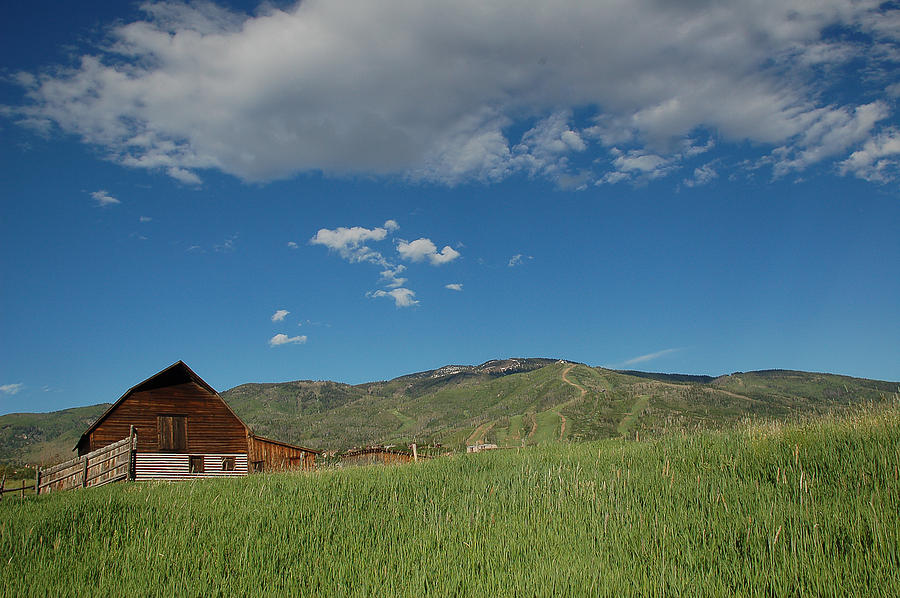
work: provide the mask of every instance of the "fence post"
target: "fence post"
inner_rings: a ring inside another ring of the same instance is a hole
[[[0,481],[0,500],[2,500],[4,487],[5,487],[5,482],[6,476],[4,475]]]
[[[36,471],[35,488],[35,495],[39,495],[40,491],[41,472],[41,468],[39,466]]]
[[[24,498],[25,496],[25,489],[26,485],[24,477],[22,480],[21,489],[21,498]]]
[[[135,427],[132,425],[130,428],[130,434],[131,440],[129,454],[128,477],[128,481],[134,481],[136,478],[136,464],[137,434]]]
[[[84,458],[83,472],[82,487],[87,487],[88,475],[88,459],[86,455]]]

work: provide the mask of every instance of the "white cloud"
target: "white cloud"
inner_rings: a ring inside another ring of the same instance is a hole
[[[514,267],[522,265],[524,262],[524,260],[532,260],[534,256],[526,256],[522,254],[514,254],[507,263],[508,267]]]
[[[842,174],[851,173],[858,177],[869,181],[883,183],[895,180],[900,172],[900,129],[890,129],[865,143],[862,149],[854,152],[839,165]]]
[[[289,241],[286,246],[292,249],[298,249],[298,247],[299,247],[297,243],[293,241]]]
[[[625,174],[628,178],[638,177],[642,180],[652,180],[666,175],[672,168],[674,160],[639,150],[631,150],[626,153],[614,152],[619,154],[613,162],[617,173]]]
[[[271,316],[271,322],[279,322],[284,321],[285,317],[291,313],[287,310],[279,309]]]
[[[310,244],[321,245],[339,253],[342,257],[352,263],[369,262],[385,266],[389,265],[380,252],[371,249],[366,243],[370,241],[382,241],[388,236],[387,228],[376,227],[372,229],[357,226],[351,228],[339,227],[335,229],[320,229],[314,237],[310,240]],[[387,221],[395,225],[395,221]]]
[[[596,184],[615,184],[624,181],[628,180],[631,178],[629,174],[624,172],[617,171],[613,171],[605,174]]]
[[[140,216],[138,220],[142,223],[152,222],[152,218],[147,216]]]
[[[556,179],[556,184],[559,189],[564,190],[570,190],[581,191],[587,189],[588,183],[592,182],[593,176],[588,170],[582,170],[577,173],[572,174],[564,173],[559,174]]]
[[[239,236],[236,234],[228,238],[223,241],[222,243],[216,244],[213,247],[214,251],[221,253],[230,253],[234,251],[235,247],[235,242]]]
[[[694,169],[693,176],[691,179],[686,179],[682,182],[689,187],[695,187],[705,185],[712,181],[718,177],[717,171],[713,167],[711,163],[700,166]]]
[[[11,384],[0,385],[0,393],[10,395],[14,395],[21,391],[24,387],[24,383],[15,383]]]
[[[288,344],[303,344],[307,342],[307,335],[300,335],[292,337],[288,337],[286,334],[280,333],[273,336],[269,341],[269,345],[273,347]]]
[[[884,12],[864,14],[860,19],[860,23],[863,28],[877,37],[896,41],[900,41],[900,9],[895,8]]]
[[[455,291],[460,291],[460,293],[463,289],[463,284],[461,283],[450,283],[445,285],[445,288]]]
[[[380,227],[371,229],[360,227],[329,229],[320,229],[309,244],[322,245],[337,253],[346,260],[352,263],[370,263],[381,267],[379,285],[385,288],[366,293],[370,297],[389,297],[393,299],[397,307],[407,307],[419,304],[415,297],[415,292],[405,286],[409,279],[402,275],[408,270],[406,265],[397,263],[397,259],[415,262],[428,261],[431,265],[438,266],[452,261],[460,257],[460,253],[448,245],[439,251],[433,242],[427,238],[420,238],[413,241],[399,240],[395,248],[398,254],[386,256],[370,247],[367,243],[383,241],[393,232],[399,230],[398,222],[389,219]]]
[[[183,183],[191,185],[199,185],[202,183],[202,179],[195,173],[182,167],[173,166],[166,169],[166,173],[171,177]]]
[[[843,152],[849,147],[867,139],[877,122],[890,116],[887,105],[882,102],[873,102],[852,109],[819,109],[812,112],[810,122],[792,145],[779,147],[773,153],[775,160],[774,174],[780,176],[792,171],[799,171],[826,158]]]
[[[97,205],[101,207],[119,204],[122,203],[118,199],[110,195],[107,191],[103,190],[98,190],[90,194],[93,199],[97,202]]]
[[[440,253],[436,253],[428,256],[430,261],[434,265],[440,265],[454,260],[461,255],[459,252],[449,246],[444,246]]]
[[[441,265],[454,260],[460,256],[460,253],[449,246],[445,246],[439,253],[435,244],[429,238],[421,238],[410,242],[401,239],[398,243],[397,249],[401,259],[415,262],[419,262],[428,259],[433,266]]]
[[[574,167],[570,162],[593,143],[632,149],[630,177],[665,175],[670,170],[648,169],[655,156],[664,160],[681,151],[677,146],[696,130],[715,131],[721,142],[748,142],[762,154],[777,146],[786,148],[774,164],[784,172],[805,168],[865,141],[878,119],[852,100],[830,101],[825,95],[834,79],[818,76],[826,67],[845,65],[851,57],[865,61],[843,88],[862,87],[869,73],[891,68],[899,11],[880,8],[881,0],[760,0],[753,2],[661,2],[657,0],[558,1],[552,10],[526,0],[435,0],[412,7],[408,0],[308,0],[281,10],[267,3],[252,17],[210,3],[145,2],[143,20],[117,24],[109,31],[112,43],[77,58],[76,66],[12,75],[27,93],[27,104],[8,110],[19,123],[46,132],[55,127],[101,149],[111,159],[126,166],[159,170],[191,186],[200,184],[199,169],[216,169],[249,181],[267,181],[310,170],[336,174],[398,174],[453,184],[474,178],[493,182],[518,171],[556,178]],[[827,32],[842,28],[874,35],[875,42],[848,41]],[[594,122],[580,131],[571,115]],[[614,181],[601,170],[594,180]]]
[[[612,184],[627,181],[637,185],[666,176],[682,166],[685,161],[710,151],[715,145],[715,141],[711,137],[702,142],[692,137],[686,137],[672,147],[671,151],[662,155],[642,149],[623,150],[614,146],[609,149],[609,153],[612,157],[611,163],[614,168],[595,181],[595,185]],[[708,165],[695,169],[694,175],[708,176],[714,172]],[[689,180],[697,182],[697,178],[684,180],[685,184]]]
[[[384,297],[391,297],[395,302],[396,307],[408,307],[416,305],[420,302],[414,299],[415,294],[412,290],[405,288],[396,288],[390,291],[379,290],[367,294],[371,297],[377,298]]]
[[[382,271],[381,276],[382,283],[389,288],[394,288],[403,286],[409,279],[399,276],[406,270],[406,266],[400,264],[395,267]]]
[[[417,262],[422,261],[431,255],[435,255],[437,251],[436,245],[429,239],[425,238],[421,238],[410,242],[403,240],[398,242],[397,249],[402,259]]]
[[[555,177],[567,170],[569,153],[586,151],[587,146],[579,133],[571,128],[570,123],[572,116],[571,111],[559,111],[537,123],[534,127],[524,133],[521,142],[513,148],[515,164],[533,175],[542,174]]]

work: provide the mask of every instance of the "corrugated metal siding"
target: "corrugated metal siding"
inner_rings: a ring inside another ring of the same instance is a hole
[[[204,478],[237,477],[248,475],[248,463],[247,454],[203,454],[204,473],[190,473],[190,454],[144,453],[136,453],[135,458],[135,474],[136,480],[175,480]],[[227,457],[234,458],[235,466],[233,471],[222,471],[223,459]]]

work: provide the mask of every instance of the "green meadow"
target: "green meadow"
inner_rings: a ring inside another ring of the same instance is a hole
[[[239,480],[124,484],[0,502],[0,571],[3,596],[153,595],[438,596],[709,596],[900,595],[900,409],[895,405],[788,424],[742,425],[727,431],[679,432],[639,441],[619,439],[580,443],[550,442],[525,448],[443,458],[403,466],[333,469],[304,474],[255,475]]]

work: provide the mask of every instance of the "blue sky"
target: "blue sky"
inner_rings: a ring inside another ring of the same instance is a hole
[[[357,383],[458,363],[516,356],[556,357],[619,368],[710,374],[766,368],[802,369],[900,381],[900,205],[897,182],[900,171],[900,5],[875,2],[607,2],[435,1],[314,0],[300,4],[180,3],[131,4],[38,2],[13,6],[0,26],[0,251],[0,413],[49,410],[114,400],[127,388],[181,358],[219,391],[247,382],[323,379]]]

